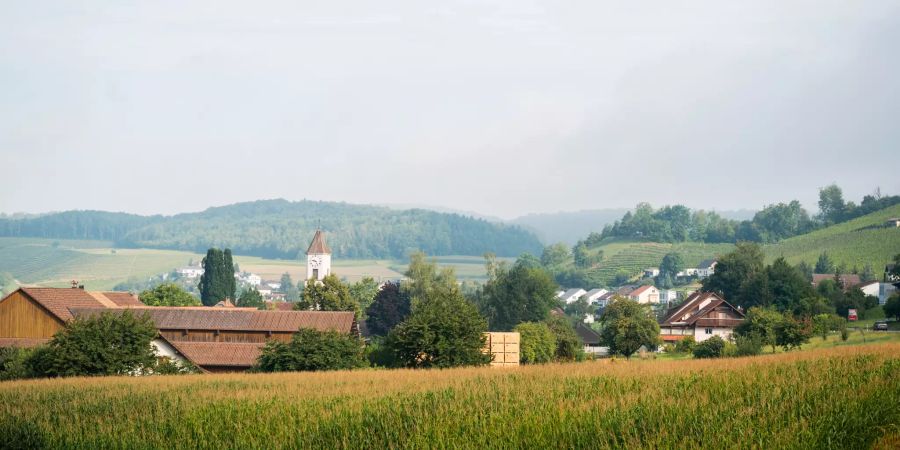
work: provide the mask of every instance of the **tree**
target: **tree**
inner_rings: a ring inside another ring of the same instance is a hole
[[[556,293],[557,287],[551,276],[545,269],[530,267],[527,260],[518,260],[510,267],[503,263],[497,263],[491,255],[487,255],[487,270],[489,277],[476,301],[481,311],[488,318],[490,330],[509,331],[521,322],[538,322],[544,320],[551,309],[557,305]]]
[[[152,289],[145,290],[138,295],[141,302],[148,306],[201,306],[200,300],[174,283],[163,283]]]
[[[834,314],[829,314],[824,313],[813,316],[812,321],[812,331],[816,334],[822,337],[822,340],[827,340],[828,334],[832,331],[837,331],[841,329],[844,319]]]
[[[883,310],[886,317],[890,317],[896,320],[900,321],[900,292],[894,294],[888,299],[883,307]]]
[[[261,294],[256,288],[251,286],[250,288],[242,291],[236,302],[236,306],[243,307],[253,307],[259,309],[265,309],[265,303]]]
[[[840,222],[843,218],[845,212],[846,206],[841,188],[834,184],[829,185],[819,190],[819,199],[820,219],[826,224],[831,224]],[[828,272],[818,272],[821,273],[830,273]]]
[[[584,269],[588,268],[592,266],[594,261],[592,259],[589,254],[587,246],[582,242],[581,242],[573,248],[573,259],[575,266],[580,269]]]
[[[693,356],[698,359],[707,358],[717,358],[722,357],[725,349],[725,342],[720,336],[713,336],[696,345],[696,346],[693,350]]]
[[[660,328],[648,306],[629,299],[615,298],[605,309],[600,320],[603,327],[601,334],[602,341],[609,347],[611,353],[623,355],[628,358],[642,346],[649,348],[655,347],[659,342]]]
[[[226,267],[226,260],[224,251],[215,248],[210,248],[201,263],[204,269],[204,272],[200,279],[198,287],[203,305],[208,306],[212,306],[225,299],[234,299],[235,292],[232,288],[234,280],[233,272]]]
[[[410,263],[405,274],[407,280],[401,286],[414,303],[425,300],[439,294],[459,293],[459,287],[453,269],[449,267],[438,269],[436,261],[427,261],[425,254],[421,252],[416,252],[410,255]]]
[[[237,294],[237,282],[235,276],[235,265],[233,261],[231,248],[226,248],[223,253],[223,263],[224,271],[223,276],[226,289],[226,298],[235,299]]]
[[[778,343],[776,330],[779,324],[784,320],[784,316],[774,309],[758,307],[752,307],[747,312],[743,321],[735,329],[736,334],[744,336],[753,336],[758,337],[763,344],[771,346],[773,354]]]
[[[572,324],[566,317],[553,314],[550,314],[544,322],[555,336],[556,346],[555,359],[559,361],[574,361],[583,359],[584,355],[583,342],[577,334]]]
[[[860,274],[860,278],[861,282],[865,283],[875,281],[876,277],[875,273],[871,264],[867,263]]]
[[[799,262],[795,268],[803,277],[808,283],[812,282],[814,270],[813,266],[804,261]]]
[[[564,310],[566,314],[579,320],[584,320],[586,316],[594,314],[596,307],[588,302],[585,297],[582,297],[577,300],[565,306]]]
[[[789,265],[783,257],[779,257],[771,265],[766,268],[766,272],[768,283],[768,288],[771,293],[772,304],[780,311],[786,311],[797,312],[801,307],[799,300],[815,296],[815,293],[809,282],[804,279],[803,275],[793,267]]]
[[[675,351],[681,353],[692,353],[697,344],[695,338],[689,335],[678,341],[675,345]]]
[[[104,312],[96,316],[80,317],[66,324],[65,328],[56,334],[42,351],[33,353],[33,369],[36,375],[54,377],[63,376],[120,375],[139,373],[153,369],[157,359],[150,343],[159,333],[148,315],[135,316],[129,310],[115,312]]]
[[[358,312],[359,308],[359,304],[355,301],[351,295],[348,287],[339,280],[335,274],[329,274],[322,279],[321,282],[313,279],[308,280],[302,294],[301,300],[296,303],[295,308],[297,310],[345,311],[351,311]]]
[[[363,277],[362,279],[350,285],[349,290],[351,296],[357,304],[359,304],[361,312],[365,313],[371,304],[379,291],[379,285],[372,277]]]
[[[790,316],[786,316],[781,322],[776,325],[775,331],[777,344],[783,347],[785,351],[795,348],[800,348],[802,344],[807,343],[811,335],[811,328],[809,324],[798,320]]]
[[[742,295],[742,291],[746,290],[745,283],[759,273],[763,272],[764,266],[764,256],[758,244],[747,242],[738,242],[734,251],[719,258],[716,268],[715,273],[702,281],[702,290],[709,292],[717,292],[733,305],[747,308],[760,304],[760,299],[749,295]],[[757,283],[762,282],[761,278],[756,278]]]
[[[684,269],[684,262],[680,253],[672,252],[665,255],[662,260],[659,267],[659,281],[667,276],[670,280],[674,280],[679,272]]]
[[[830,258],[827,254],[827,252],[823,252],[819,257],[814,268],[815,273],[822,274],[835,273],[835,268],[834,264]]]
[[[564,243],[558,243],[545,247],[541,256],[541,262],[547,269],[565,264],[569,257],[569,249]]]
[[[306,328],[302,328],[293,335],[290,342],[282,342],[275,340],[269,340],[258,358],[256,369],[263,372],[305,371],[348,370],[366,366],[364,350],[359,339],[353,336],[335,331],[322,331]]]
[[[300,290],[296,286],[293,281],[291,276],[287,271],[281,275],[280,280],[280,286],[279,290],[285,295],[285,300],[291,302],[296,302],[300,297]]]
[[[546,323],[534,322],[524,322],[515,326],[514,331],[520,333],[520,357],[522,362],[532,364],[546,363],[552,361],[555,355],[557,346],[556,337]]]
[[[409,295],[402,290],[399,283],[391,282],[387,282],[376,295],[372,303],[366,311],[367,316],[366,320],[366,324],[370,333],[379,336],[386,336],[390,330],[407,318],[410,313],[411,307]]]
[[[483,352],[487,322],[478,312],[477,308],[458,292],[437,289],[429,297],[413,302],[412,312],[406,319],[391,330],[386,338],[386,345],[392,350],[400,364],[404,366],[421,368],[434,367],[444,368],[448,367],[489,364],[491,356]]]

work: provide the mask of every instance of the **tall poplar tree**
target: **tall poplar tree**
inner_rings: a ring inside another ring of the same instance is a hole
[[[223,275],[225,284],[227,288],[228,299],[236,299],[237,289],[237,284],[234,276],[235,272],[232,255],[232,251],[227,248],[224,251],[224,268],[225,272]]]
[[[206,306],[212,306],[221,301],[227,298],[234,298],[235,285],[233,273],[233,264],[230,271],[226,265],[226,259],[224,251],[215,248],[210,248],[202,262],[204,269],[204,273],[201,277],[198,287],[201,295],[201,301]],[[230,250],[226,250],[230,254]]]

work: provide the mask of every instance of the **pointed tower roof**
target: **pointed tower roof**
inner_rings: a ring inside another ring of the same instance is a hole
[[[307,251],[307,254],[331,254],[331,250],[326,243],[324,234],[321,230],[317,230],[313,239]]]

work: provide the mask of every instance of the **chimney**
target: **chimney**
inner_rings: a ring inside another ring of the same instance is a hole
[[[72,280],[71,283],[71,288],[74,289],[78,288],[78,282],[76,280]]]

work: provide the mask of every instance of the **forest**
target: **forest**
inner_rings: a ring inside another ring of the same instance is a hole
[[[113,241],[120,248],[152,248],[205,252],[209,247],[231,248],[236,254],[276,258],[292,259],[303,255],[316,229],[325,230],[335,258],[353,258],[404,259],[411,251],[420,250],[432,255],[480,255],[490,251],[500,256],[517,256],[526,252],[539,255],[543,246],[534,234],[519,227],[498,224],[456,214],[439,213],[420,209],[395,210],[384,207],[304,200],[295,202],[278,199],[257,201],[210,208],[201,212],[180,214],[172,216],[148,216],[98,211],[69,211],[21,218],[0,217],[0,237],[27,237]]]

